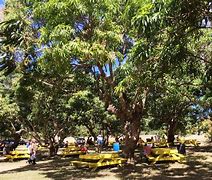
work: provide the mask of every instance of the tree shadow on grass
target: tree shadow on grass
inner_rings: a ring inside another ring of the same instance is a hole
[[[57,180],[78,179],[84,178],[89,179],[104,176],[96,172],[92,172],[92,171],[88,169],[84,169],[80,168],[80,169],[73,167],[70,163],[73,158],[67,158],[63,159],[59,158],[54,158],[54,159],[46,161],[40,161],[35,165],[27,165],[23,167],[17,168],[12,170],[6,171],[1,172],[0,175],[1,177],[1,174],[8,174],[24,172],[29,171],[39,171],[39,173],[44,175],[45,177]]]
[[[1,172],[0,174],[9,174],[21,172],[32,171],[39,171],[39,173],[43,175],[47,178],[58,180],[75,179],[88,179],[103,178],[107,178],[107,174],[110,173],[118,179],[151,179],[155,180],[174,179],[202,179],[207,180],[211,179],[212,175],[212,166],[211,162],[205,160],[205,156],[201,155],[192,156],[192,154],[188,154],[188,160],[184,164],[174,163],[164,163],[152,165],[141,163],[134,165],[128,164],[122,167],[104,168],[99,169],[94,172],[86,168],[87,169],[76,168],[70,165],[70,161],[74,158],[56,158],[49,160],[41,161],[35,166],[31,165],[27,165],[24,167],[19,168],[8,171]]]
[[[175,163],[174,164],[168,163],[155,164],[155,165],[138,164],[135,166],[130,166],[113,170],[113,171],[119,179],[130,179],[128,180],[135,179],[145,179],[158,180],[181,179],[198,180],[202,179],[207,180],[211,179],[212,175],[212,166],[211,162],[204,162],[205,158],[205,156],[200,156],[192,157],[193,156],[189,157],[188,158],[187,162],[183,164]]]
[[[161,172],[157,175],[151,178],[152,179],[161,179],[159,178],[166,179],[195,179],[193,180],[200,179],[205,179],[203,180],[209,179],[207,180],[211,179],[212,175],[212,168],[211,163],[207,162],[192,161],[188,161],[184,167],[183,168],[179,166],[179,167],[170,168],[166,169],[161,169]],[[201,157],[197,157],[198,160]]]
[[[212,151],[212,143],[207,144],[209,145],[204,146],[190,147],[189,149],[194,151],[197,152],[206,152],[211,153]]]

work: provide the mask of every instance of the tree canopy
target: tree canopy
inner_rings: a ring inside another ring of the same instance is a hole
[[[18,118],[21,126],[25,128],[41,141],[49,141],[53,148],[68,135],[74,135],[77,127],[84,126],[94,137],[102,127],[107,129],[107,133],[123,132],[125,134],[126,152],[129,156],[134,152],[144,120],[149,119],[152,126],[159,128],[166,123],[168,130],[168,141],[173,143],[173,137],[177,129],[185,129],[188,124],[200,118],[200,112],[194,113],[200,106],[208,116],[211,111],[211,27],[208,27],[208,22],[211,23],[211,2],[207,0],[125,0],[51,0],[47,1],[37,0],[18,1],[10,0],[6,3],[5,18],[0,27],[1,44],[0,53],[0,68],[3,74],[13,79],[18,77],[17,86],[12,89],[12,95],[8,97],[7,92],[4,88],[0,101],[4,104],[0,116],[1,122],[5,122],[13,114],[13,121]],[[9,106],[14,106],[14,111],[10,110]],[[54,142],[57,135],[59,142]]]

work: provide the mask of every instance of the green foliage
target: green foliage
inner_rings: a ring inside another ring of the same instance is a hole
[[[212,122],[210,118],[208,119],[204,119],[200,124],[200,129],[199,130],[205,133],[209,140],[212,141]]]
[[[79,91],[73,94],[71,98],[69,100],[67,106],[67,108],[71,117],[76,125],[80,125],[83,126],[88,129],[89,132],[91,136],[97,137],[97,136],[100,131],[100,130],[104,130],[109,127],[110,133],[114,133],[113,129],[117,132],[121,131],[121,129],[117,129],[119,128],[114,126],[117,125],[116,119],[114,115],[110,115],[105,109],[105,104],[98,98],[100,97],[96,97],[89,91],[85,90],[83,91]]]
[[[19,77],[15,76],[6,77],[2,75],[0,79],[0,127],[1,129],[0,136],[4,137],[8,137],[13,135],[21,126],[20,120],[18,114],[20,110],[15,100],[14,95],[14,88],[16,87],[17,79],[19,79]]]

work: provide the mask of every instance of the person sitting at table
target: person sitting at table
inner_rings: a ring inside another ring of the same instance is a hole
[[[180,143],[177,148],[179,153],[185,155],[186,153],[185,143],[183,141],[181,142]]]
[[[140,154],[141,158],[142,161],[143,157],[146,163],[148,160],[148,156],[152,153],[152,149],[151,146],[149,146],[146,142],[143,148],[143,149]]]
[[[3,155],[11,154],[10,153],[10,148],[8,144],[4,144],[3,151]]]
[[[67,140],[64,145],[65,148],[67,148],[69,144]]]
[[[80,150],[81,151],[87,153],[88,150],[86,146],[85,145],[81,145]]]

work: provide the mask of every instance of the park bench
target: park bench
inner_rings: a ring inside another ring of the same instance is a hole
[[[6,159],[10,160],[14,161],[12,160],[19,159],[26,159],[30,158],[30,155],[27,147],[25,146],[18,146],[15,150],[11,151],[10,152],[9,154],[5,155]]]
[[[179,153],[178,153],[177,149],[165,148],[156,148],[152,149],[152,154],[148,156],[147,155],[148,160],[152,163],[150,164],[154,164],[160,161],[175,161],[182,162],[185,158],[185,156]]]
[[[81,155],[86,153],[83,151],[81,151],[80,147],[73,146],[69,146],[65,148],[61,148],[59,149],[57,154],[63,157],[75,155]]]
[[[98,167],[102,167],[114,165],[117,165],[122,166],[125,162],[126,164],[127,159],[124,158],[120,158],[118,153],[104,153],[100,154],[90,154],[80,155],[78,161],[71,161],[71,164],[77,167],[87,167],[92,169],[92,171],[95,171]]]

